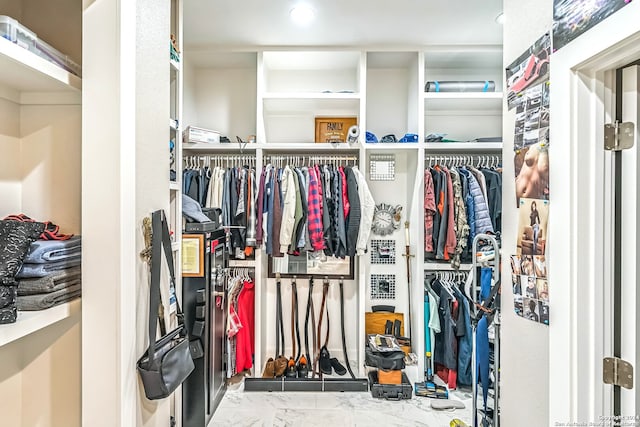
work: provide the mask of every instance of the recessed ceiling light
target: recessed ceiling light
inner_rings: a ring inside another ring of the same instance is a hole
[[[503,25],[505,20],[504,13],[500,13],[500,14],[496,16],[495,20],[498,24]]]
[[[300,4],[293,7],[290,11],[290,17],[296,24],[301,25],[306,25],[313,21],[315,17],[315,11],[310,5],[306,4]]]

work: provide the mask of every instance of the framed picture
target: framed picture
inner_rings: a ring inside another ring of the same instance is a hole
[[[357,117],[315,117],[315,143],[343,143],[347,141],[348,133],[351,126],[357,125]]]
[[[342,278],[346,280],[350,280],[354,278],[354,261],[352,257],[346,257],[342,259],[313,252],[308,252],[295,256],[286,254],[284,257],[275,257],[269,256],[268,263],[268,277],[273,278],[280,272],[281,277],[290,277],[307,278],[311,277],[320,278],[326,277],[331,278]]]
[[[182,277],[204,277],[204,234],[183,234],[182,239]]]

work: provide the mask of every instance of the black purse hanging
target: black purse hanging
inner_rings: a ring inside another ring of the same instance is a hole
[[[152,213],[152,242],[149,317],[149,346],[146,352],[137,362],[137,368],[143,383],[146,397],[151,400],[161,399],[169,396],[190,374],[195,369],[189,346],[188,334],[179,305],[176,300],[178,324],[177,328],[169,332],[156,341],[156,333],[158,318],[158,309],[160,302],[160,282],[162,258],[162,247],[169,267],[171,285],[175,287],[175,276],[171,244],[165,214],[161,209]]]

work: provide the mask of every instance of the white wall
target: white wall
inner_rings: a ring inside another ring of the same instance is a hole
[[[515,254],[518,222],[518,210],[516,209],[513,140],[515,117],[515,111],[506,111],[506,105],[503,126],[504,147],[503,154],[503,236],[502,249],[503,257],[502,280],[502,342],[500,363],[501,367],[501,424],[528,427],[544,426],[548,424],[549,403],[547,398],[550,382],[548,375],[549,367],[549,327],[529,321],[517,316],[514,312],[512,288],[506,284],[511,283],[509,255]],[[552,20],[552,0],[504,0],[505,23],[504,28],[504,65],[507,66],[550,29]],[[567,195],[551,193],[551,217],[564,214],[554,210],[553,199]],[[558,306],[554,298],[553,287],[562,285],[554,282],[551,287],[550,296],[552,310]],[[562,174],[562,169],[551,169],[551,174]],[[554,140],[550,145],[562,143]]]
[[[0,147],[1,156],[0,157],[0,195],[2,199],[0,206],[0,217],[4,218],[7,214],[18,213],[21,209],[21,197],[22,191],[21,180],[22,178],[20,156],[20,109],[18,104],[2,99],[0,99]]]

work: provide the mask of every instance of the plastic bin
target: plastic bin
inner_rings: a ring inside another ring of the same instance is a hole
[[[68,56],[59,52],[59,51],[40,39],[36,39],[37,52],[36,53],[43,58],[78,76],[81,76],[81,67]]]
[[[37,42],[37,35],[22,25],[14,19],[8,16],[0,15],[0,35],[4,38],[34,53],[38,53],[36,44]]]

